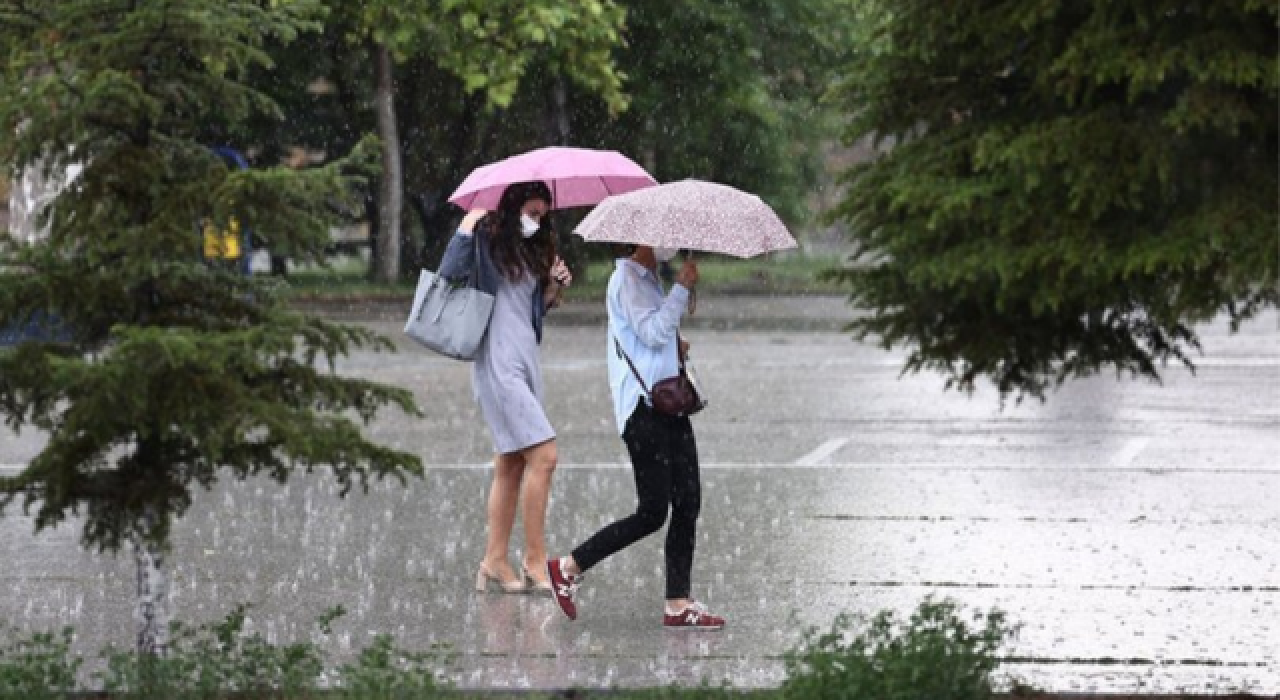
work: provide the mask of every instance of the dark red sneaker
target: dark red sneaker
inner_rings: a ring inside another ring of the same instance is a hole
[[[711,614],[704,604],[697,602],[693,602],[678,614],[664,614],[663,624],[666,629],[694,629],[717,630],[722,628],[725,624],[724,618]]]
[[[567,617],[571,620],[576,620],[577,610],[573,598],[583,578],[581,575],[571,576],[563,571],[562,559],[552,559],[547,562],[548,579],[551,586],[551,594]]]

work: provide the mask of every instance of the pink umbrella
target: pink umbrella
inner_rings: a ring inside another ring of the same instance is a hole
[[[604,200],[581,221],[574,232],[588,241],[638,244],[656,247],[695,250],[747,258],[770,252],[797,247],[796,242],[772,208],[757,196],[722,184],[689,179],[658,186]]]
[[[464,209],[495,209],[502,193],[508,185],[519,182],[544,181],[553,192],[553,209],[595,205],[610,195],[625,193],[656,185],[656,181],[639,165],[618,152],[566,147],[549,147],[528,152],[477,168],[467,177],[448,200]]]

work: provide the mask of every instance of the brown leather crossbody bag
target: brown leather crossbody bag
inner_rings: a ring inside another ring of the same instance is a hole
[[[630,358],[624,350],[615,336],[615,347],[617,352],[627,363],[641,388],[649,398],[650,403],[657,412],[673,416],[691,416],[702,410],[705,405],[688,376],[683,359],[681,361],[678,376],[663,379],[655,383],[652,389],[648,387]]]

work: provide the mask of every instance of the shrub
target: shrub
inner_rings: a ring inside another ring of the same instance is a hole
[[[116,698],[152,698],[159,697],[210,700],[232,694],[267,697],[291,697],[314,687],[323,669],[323,654],[310,642],[275,646],[259,634],[245,634],[247,605],[239,605],[223,620],[194,629],[179,623],[172,624],[172,645],[168,654],[162,657],[136,654],[132,651],[109,649],[104,655],[107,661],[106,670],[98,674],[104,690]]]
[[[193,628],[179,623],[172,624],[172,642],[165,656],[140,655],[131,650],[106,649],[104,669],[92,673],[103,694],[113,700],[211,700],[242,699],[299,700],[322,697],[334,700],[404,700],[437,697],[445,687],[439,670],[447,660],[439,648],[426,653],[411,653],[398,648],[390,636],[379,636],[353,661],[326,675],[329,658],[312,642],[275,645],[258,633],[245,633],[248,606],[240,605],[220,621]],[[83,659],[71,651],[72,631],[68,627],[59,636],[42,632],[0,648],[0,700],[49,700],[64,698],[78,690],[77,683]],[[332,621],[344,613],[337,607],[319,618],[319,631],[328,635]]]
[[[1017,632],[999,611],[974,613],[970,622],[961,617],[954,602],[928,599],[904,622],[887,610],[868,620],[862,616],[840,615],[829,632],[808,631],[800,647],[786,656],[788,679],[780,689],[784,700],[986,700],[992,696],[991,674],[998,664],[997,650]]]
[[[74,633],[68,626],[59,633],[39,633],[0,648],[0,699],[44,700],[64,697],[75,689],[77,675],[82,663],[81,659],[71,657],[70,648]]]

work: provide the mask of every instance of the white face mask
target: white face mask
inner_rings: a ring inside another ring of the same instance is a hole
[[[533,236],[540,228],[539,222],[526,214],[522,214],[521,219],[522,235],[526,238]]]
[[[679,251],[673,248],[655,248],[654,252],[656,259],[660,262],[668,262],[675,258]]]

